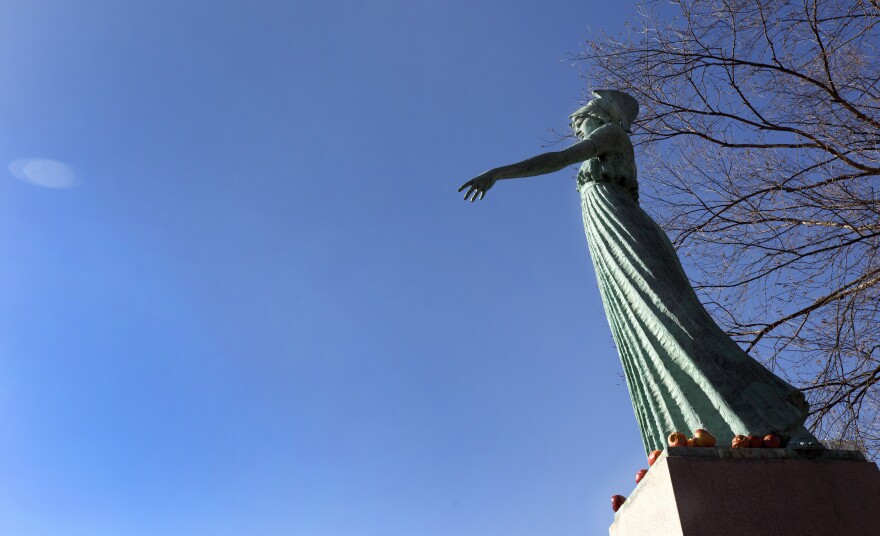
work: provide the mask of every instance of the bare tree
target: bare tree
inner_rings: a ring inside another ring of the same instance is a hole
[[[643,107],[633,138],[640,152],[640,181],[649,209],[674,238],[695,285],[718,322],[749,352],[805,391],[812,405],[810,425],[818,437],[860,446],[876,459],[880,449],[880,134],[880,3],[876,0],[683,0],[672,4],[676,14],[667,16],[668,4],[642,4],[638,22],[619,38],[605,36],[589,42],[580,56],[590,87],[609,87],[633,94]]]

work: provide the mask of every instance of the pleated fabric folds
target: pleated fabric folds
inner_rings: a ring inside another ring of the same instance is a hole
[[[696,428],[705,428],[718,438],[720,444],[728,444],[733,435],[777,433],[785,437],[806,434],[802,426],[809,410],[803,394],[746,354],[713,320],[699,301],[666,234],[638,205],[626,189],[610,182],[584,182],[580,187],[585,230],[606,314],[617,346],[646,451],[665,448],[667,435],[675,430],[691,434]]]

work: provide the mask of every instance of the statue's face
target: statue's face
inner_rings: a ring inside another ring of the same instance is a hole
[[[594,131],[603,125],[604,123],[601,119],[591,116],[585,116],[580,119],[576,125],[576,129],[579,135],[584,138],[590,135]]]

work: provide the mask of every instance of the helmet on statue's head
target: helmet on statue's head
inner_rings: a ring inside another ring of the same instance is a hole
[[[591,92],[595,98],[572,114],[571,117],[573,127],[577,121],[585,117],[596,117],[605,123],[618,124],[627,132],[631,132],[631,124],[638,115],[639,105],[633,97],[623,92],[615,90],[595,90]]]

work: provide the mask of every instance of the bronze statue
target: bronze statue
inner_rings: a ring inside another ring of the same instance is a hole
[[[571,124],[581,141],[561,151],[545,153],[515,164],[492,169],[465,183],[459,188],[471,202],[483,198],[498,180],[544,175],[582,162],[578,177],[584,225],[608,321],[617,345],[646,451],[665,448],[667,435],[674,431],[710,430],[723,444],[737,434],[754,435],[779,434],[790,448],[822,447],[803,426],[809,407],[803,394],[745,353],[712,319],[698,299],[666,234],[638,204],[638,186],[633,147],[628,134],[640,107],[630,95],[613,90],[593,91],[594,99],[571,115]]]

